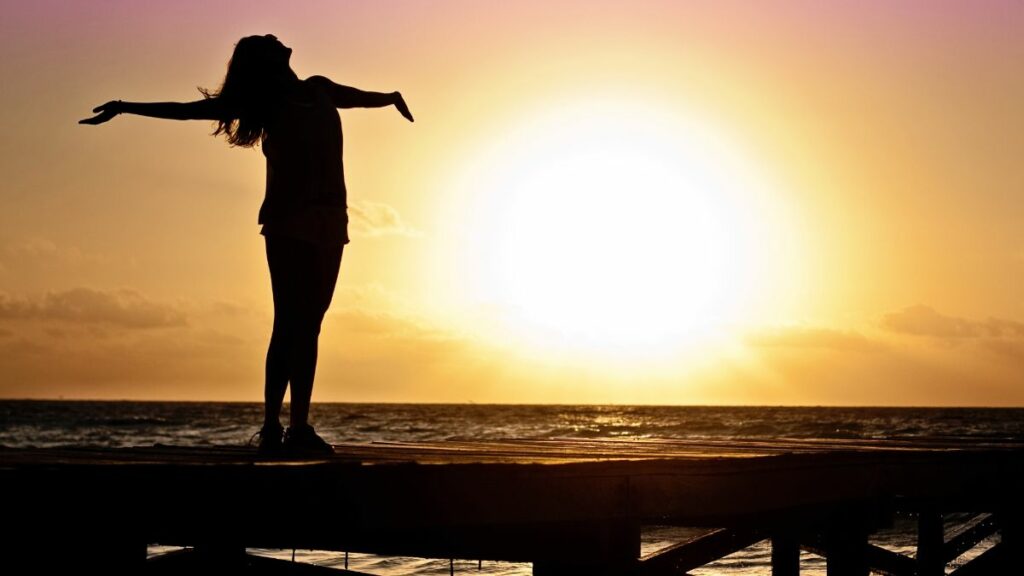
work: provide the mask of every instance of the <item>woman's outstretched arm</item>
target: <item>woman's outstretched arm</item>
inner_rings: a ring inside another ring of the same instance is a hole
[[[409,121],[414,121],[413,117],[400,92],[383,93],[363,91],[352,87],[337,84],[323,76],[313,76],[308,79],[321,86],[329,93],[336,107],[341,108],[369,108],[384,107],[394,105],[401,114]]]
[[[81,124],[101,124],[122,113],[165,119],[184,120],[223,120],[227,115],[223,105],[218,98],[205,98],[197,101],[184,103],[178,102],[143,103],[116,101],[108,102],[93,109],[97,116],[78,121]]]

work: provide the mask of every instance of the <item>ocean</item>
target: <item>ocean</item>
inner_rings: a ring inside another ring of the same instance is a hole
[[[673,406],[465,405],[415,404],[313,404],[310,417],[319,434],[331,442],[479,440],[574,438],[652,438],[718,440],[795,439],[867,439],[878,441],[1024,443],[1024,409],[966,408],[719,407]],[[121,447],[160,444],[197,446],[247,443],[262,423],[262,403],[239,403],[66,401],[0,401],[0,445],[11,447],[47,447],[66,446]],[[530,564],[409,558],[351,554],[347,560],[350,569],[381,575],[464,573],[496,575],[530,575]],[[699,570],[690,571],[695,576],[743,576],[770,573],[770,548],[764,543],[735,554]],[[901,553],[913,554],[915,518],[897,518],[892,527],[872,535],[872,542]],[[347,561],[341,553],[302,550],[250,550],[254,553],[341,568]],[[643,554],[668,545],[694,532],[686,528],[653,526],[644,528],[642,543]],[[804,552],[801,559],[802,575],[825,575],[825,564],[821,558]],[[967,517],[949,516],[945,527],[950,531]],[[150,554],[164,553],[170,548],[152,545]],[[997,540],[992,540],[975,549],[974,556]]]

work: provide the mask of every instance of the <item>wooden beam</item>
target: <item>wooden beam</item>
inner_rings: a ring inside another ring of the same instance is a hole
[[[999,529],[994,514],[978,514],[951,535],[944,547],[944,562],[949,563],[977,545],[983,540],[995,533]]]
[[[864,554],[869,571],[888,576],[915,576],[917,565],[914,559],[871,544],[865,543]],[[828,551],[825,547],[822,539],[818,538],[803,543],[801,547],[805,550],[828,559]]]
[[[680,574],[692,569],[697,568],[764,540],[766,536],[763,532],[751,529],[733,528],[722,528],[674,545],[641,558],[639,562],[639,574],[651,576],[675,574]]]
[[[262,574],[273,573],[291,576],[374,576],[370,574],[346,569],[341,569],[298,562],[290,562],[286,560],[248,555],[249,567],[257,568],[256,573]]]
[[[867,563],[871,572],[888,576],[915,576],[917,565],[914,559],[874,545],[868,544],[866,551]]]
[[[371,574],[304,563],[251,555],[245,555],[235,558],[233,562],[211,562],[209,556],[192,549],[182,549],[153,557],[147,562],[143,573],[149,576],[177,576],[181,574],[230,573],[248,573],[271,575],[276,574],[294,576],[373,576]]]
[[[1006,561],[1006,556],[1007,547],[1002,544],[999,544],[987,550],[969,562],[961,566],[952,572],[949,576],[988,576],[994,574],[1010,574],[1015,573],[1019,566],[1008,567]]]

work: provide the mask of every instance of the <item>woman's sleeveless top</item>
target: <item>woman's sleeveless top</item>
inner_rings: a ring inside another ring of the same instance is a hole
[[[307,79],[304,83],[306,101],[298,97],[288,99],[266,126],[261,148],[267,160],[265,199],[260,209],[258,222],[263,225],[260,233],[287,236],[321,244],[348,244],[346,191],[342,159],[343,145],[341,121],[330,95],[321,87]]]

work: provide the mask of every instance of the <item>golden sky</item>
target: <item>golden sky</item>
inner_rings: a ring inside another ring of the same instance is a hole
[[[259,400],[272,311],[263,245],[255,220],[266,176],[260,151],[230,148],[207,124],[123,116],[96,128],[75,123],[105,100],[188,101],[219,85],[234,43],[244,35],[272,33],[293,49],[292,66],[301,77],[319,74],[369,91],[402,91],[418,121],[409,125],[393,110],[342,110],[352,236],[331,310],[324,325],[314,401],[886,405],[1024,405],[1024,37],[1024,4],[1017,1],[823,2],[455,2],[138,2],[126,1],[25,2],[5,8],[0,28],[0,203],[0,397]]]

